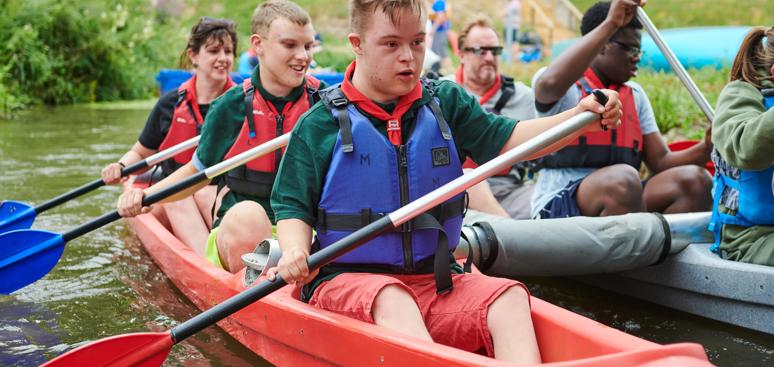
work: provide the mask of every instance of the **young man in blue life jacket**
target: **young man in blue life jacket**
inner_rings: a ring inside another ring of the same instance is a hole
[[[260,61],[249,80],[227,92],[213,103],[205,120],[199,145],[191,161],[157,184],[145,190],[135,189],[124,193],[118,200],[118,211],[123,216],[135,216],[150,210],[141,206],[142,198],[260,144],[292,130],[297,120],[314,102],[313,97],[321,82],[305,74],[311,62],[311,54],[315,33],[308,13],[293,2],[282,0],[273,0],[260,4],[253,13],[251,43]],[[264,155],[224,175],[225,184],[229,190],[223,197],[217,213],[218,220],[214,224],[206,245],[206,258],[214,264],[235,273],[243,267],[241,255],[253,251],[256,245],[266,238],[272,238],[274,215],[269,204],[270,193],[283,152],[279,150],[272,154]],[[172,196],[164,201],[173,201],[190,195],[209,182],[205,182]]]
[[[495,114],[518,120],[531,119],[535,117],[534,106],[534,98],[531,89],[522,83],[501,74],[499,70],[499,56],[503,48],[489,18],[481,16],[466,23],[459,36],[459,48],[460,68],[453,74],[440,79],[454,81],[476,98],[484,109]],[[530,218],[530,205],[529,201],[535,185],[524,183],[527,173],[523,166],[518,165],[468,189],[470,210],[518,219]],[[464,163],[463,168],[476,168],[475,164],[469,159]]]
[[[630,80],[637,75],[637,65],[641,56],[641,25],[635,18],[637,6],[644,4],[644,0],[616,0],[594,4],[584,15],[581,26],[582,38],[558,57],[543,71],[536,73],[533,84],[536,108],[540,116],[553,115],[573,106],[593,88],[610,88],[618,91],[623,105],[622,126],[616,129],[584,135],[559,152],[540,160],[541,170],[532,200],[533,217],[548,218],[579,216],[604,216],[643,211],[671,213],[706,211],[711,207],[711,177],[702,167],[709,159],[712,148],[708,133],[700,143],[684,151],[671,152],[660,135],[650,103],[641,86]],[[644,184],[640,179],[639,171],[642,161],[652,174]]]
[[[573,116],[587,110],[603,114],[602,125],[616,127],[620,111],[616,92],[606,91],[610,99],[605,108],[591,98],[584,99],[577,107],[554,117],[521,122],[487,113],[472,96],[455,83],[444,81],[424,83],[419,80],[425,52],[425,23],[427,15],[421,0],[351,0],[349,41],[356,59],[348,68],[342,85],[321,92],[321,102],[300,119],[293,132],[272,193],[272,205],[278,220],[278,236],[282,253],[278,266],[268,270],[269,280],[280,274],[286,282],[305,285],[301,297],[311,305],[392,329],[428,341],[433,341],[470,351],[485,350],[488,355],[504,360],[528,363],[541,361],[531,320],[528,291],[520,282],[477,274],[463,274],[449,254],[459,240],[464,202],[462,194],[423,215],[424,222],[415,220],[399,231],[386,233],[312,273],[307,266],[307,258],[312,251],[313,227],[317,232],[314,248],[324,248],[387,213],[462,175],[461,161],[468,155],[481,164]],[[535,155],[546,154],[570,140],[571,136]],[[599,131],[601,123],[592,123],[584,131]]]
[[[713,249],[725,259],[743,262],[774,266],[774,143],[774,44],[774,26],[753,28],[744,39],[730,71],[729,84],[724,87],[718,99],[712,137],[716,150],[712,153],[716,168],[713,213],[711,228],[715,233],[715,245]]]

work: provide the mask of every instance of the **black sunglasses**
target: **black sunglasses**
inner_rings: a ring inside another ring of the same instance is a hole
[[[463,48],[463,51],[472,53],[477,56],[481,56],[488,52],[492,52],[492,55],[497,56],[501,54],[503,50],[503,46],[491,46],[487,47],[469,47]]]

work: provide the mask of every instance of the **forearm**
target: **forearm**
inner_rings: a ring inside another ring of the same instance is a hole
[[[592,61],[605,45],[612,35],[618,30],[612,22],[606,21],[578,41],[554,60],[536,82],[534,88],[535,100],[542,104],[551,104],[556,102],[564,95],[568,88],[576,82],[590,65]]]
[[[682,151],[674,152],[669,152],[660,159],[655,160],[656,163],[652,166],[648,165],[651,170],[656,173],[675,167],[685,165],[696,165],[703,166],[710,160],[711,148],[706,146],[703,141],[702,142]]]
[[[163,189],[180,182],[198,173],[199,172],[191,161],[156,184],[150,187],[145,190],[145,196],[147,196],[160,191]],[[201,182],[191,187],[176,193],[164,199],[159,203],[171,202],[183,199],[191,195],[206,185],[211,181],[206,179]]]
[[[288,253],[293,249],[304,250],[307,254],[311,251],[312,235],[312,229],[310,225],[299,219],[286,219],[277,221],[278,237],[282,253]]]

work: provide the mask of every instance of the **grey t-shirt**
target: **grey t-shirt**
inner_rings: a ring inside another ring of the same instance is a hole
[[[534,217],[569,183],[583,178],[594,172],[595,168],[561,168],[557,169],[541,169],[531,201],[532,207],[532,217]],[[637,82],[629,81],[625,85],[632,87],[635,106],[639,117],[641,130],[643,135],[659,133],[652,107],[647,96],[641,86]],[[561,98],[546,112],[536,111],[539,117],[554,115],[575,107],[582,98],[582,92],[574,83]],[[533,86],[545,70],[545,66],[539,70],[532,79]]]
[[[536,114],[534,102],[534,95],[531,88],[521,82],[515,81],[515,93],[507,102],[501,111],[502,115],[518,120],[526,120],[535,118]],[[498,90],[492,98],[482,105],[487,111],[491,111],[502,95],[502,91]],[[451,74],[441,78],[441,80],[449,80],[456,83],[455,75]],[[479,100],[481,97],[462,85],[465,90]]]
[[[529,204],[529,199],[532,188],[532,183],[523,184],[525,178],[520,176],[516,170],[511,170],[508,175],[491,177],[487,181],[493,194],[503,208],[515,219],[524,219],[529,218],[531,211]],[[519,121],[533,119],[536,115],[533,90],[521,82],[514,82],[515,92],[502,109],[501,114]],[[486,110],[491,111],[502,96],[502,91],[498,90],[495,95],[482,105]],[[481,97],[462,85],[467,92],[480,101]],[[454,74],[443,77],[442,79],[456,82]]]

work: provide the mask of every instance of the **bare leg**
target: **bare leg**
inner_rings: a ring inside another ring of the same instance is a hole
[[[425,325],[420,311],[413,297],[404,289],[395,285],[388,285],[380,290],[374,301],[372,312],[373,319],[376,324],[394,330],[428,341],[433,341]]]
[[[650,179],[645,187],[644,194],[645,207],[648,211],[666,213],[679,213],[707,211],[711,210],[712,202],[711,194],[712,178],[704,168],[694,165],[685,165],[671,168],[657,174]]]
[[[209,229],[201,216],[194,200],[191,196],[177,201],[163,204],[164,211],[169,220],[172,231],[180,240],[195,251],[199,255],[204,256],[206,243],[209,233]]]
[[[208,229],[213,227],[212,226],[213,219],[212,214],[213,205],[216,199],[217,187],[213,185],[207,185],[194,193],[193,198],[203,219],[206,224]]]
[[[485,180],[467,190],[469,197],[469,209],[471,209],[486,213],[500,216],[508,218],[510,217],[503,207],[502,207],[494,196],[486,180]]]
[[[264,239],[271,238],[272,225],[265,211],[261,205],[252,201],[242,201],[230,208],[224,216],[218,231],[216,242],[221,261],[226,270],[235,273],[245,267],[241,260],[241,255],[253,251],[258,243]]]
[[[619,215],[643,211],[642,194],[642,187],[638,173],[633,167],[623,164],[617,164],[599,169],[588,176],[582,181],[576,192],[576,199],[582,215],[587,216],[602,216]]]
[[[172,231],[172,228],[169,220],[164,209],[164,205],[162,204],[157,204],[152,206],[151,214],[152,214],[158,219],[161,224],[169,230]]]
[[[489,307],[487,315],[487,323],[493,342],[496,359],[511,362],[527,364],[537,364],[541,362],[540,354],[532,322],[528,296],[522,287],[515,286],[510,288],[499,296]]]

